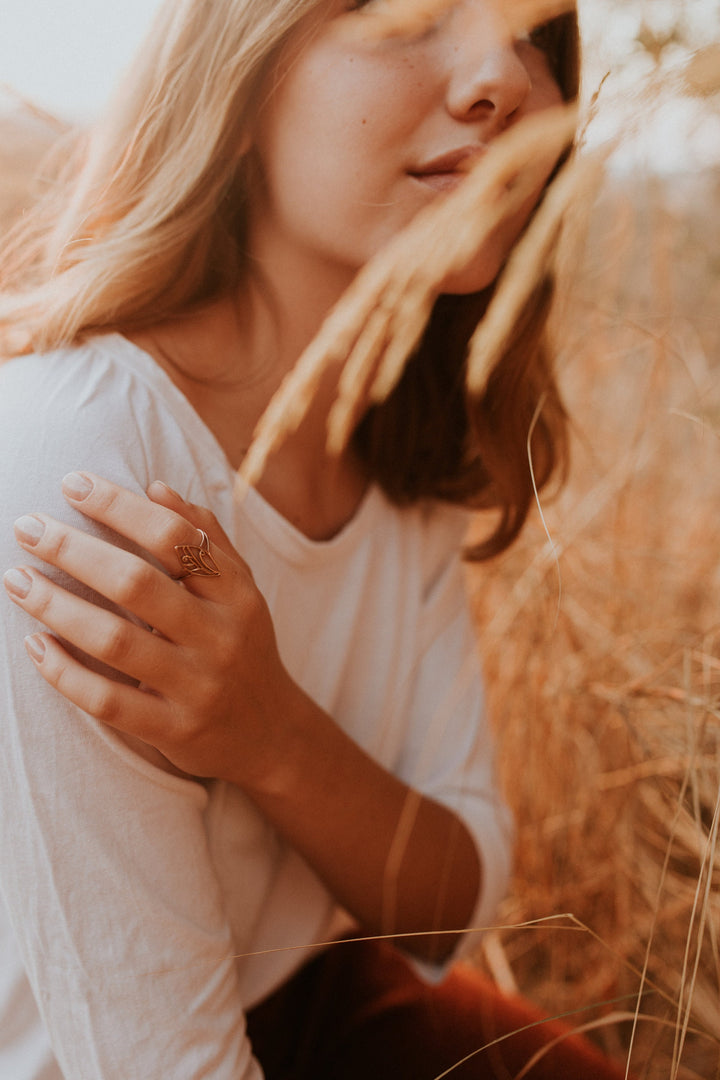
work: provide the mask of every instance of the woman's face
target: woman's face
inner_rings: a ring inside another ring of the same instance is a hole
[[[426,32],[382,39],[364,30],[373,2],[355,10],[344,0],[334,0],[303,22],[273,71],[266,102],[259,112],[254,148],[260,183],[251,214],[251,250],[262,263],[336,274],[341,286],[427,204],[458,185],[471,162],[503,130],[529,114],[560,102],[562,97],[543,54],[526,40],[512,40],[496,0],[457,0]],[[515,217],[498,227],[452,286],[454,292],[472,292],[492,283],[537,199],[533,197]],[[538,179],[538,196],[546,176]]]

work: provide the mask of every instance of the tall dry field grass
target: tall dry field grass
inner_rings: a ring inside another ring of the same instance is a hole
[[[505,986],[521,988],[555,1013],[596,1005],[574,1020],[603,1020],[598,1033],[612,1051],[630,1056],[635,1075],[661,1079],[720,1076],[720,856],[717,845],[720,786],[720,172],[665,181],[642,174],[606,182],[593,202],[569,212],[560,276],[563,292],[555,328],[567,404],[574,421],[573,469],[562,496],[544,506],[513,549],[490,566],[472,569],[470,576],[504,783],[520,824],[515,881],[500,918],[506,928],[487,936],[479,957]]]

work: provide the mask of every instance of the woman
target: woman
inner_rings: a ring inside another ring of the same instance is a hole
[[[328,366],[302,422],[271,454],[257,485],[234,499],[235,475],[268,402],[356,273],[438,196],[458,185],[466,168],[506,127],[575,93],[575,23],[566,15],[530,37],[514,37],[489,0],[438,5],[423,27],[379,37],[366,10],[333,0],[172,0],[165,8],[115,107],[77,157],[75,181],[5,259],[4,328],[19,356],[2,368],[2,430],[8,434],[3,499],[28,560],[5,575],[14,615],[6,627],[1,866],[14,952],[7,965],[6,1072],[14,1077],[148,1077],[433,1076],[492,1039],[491,1027],[516,1028],[536,1018],[458,975],[429,991],[394,949],[356,942],[318,954],[310,946],[349,934],[392,935],[418,971],[436,979],[456,955],[455,931],[489,924],[508,878],[510,824],[497,792],[458,554],[466,522],[463,503],[496,506],[500,522],[481,555],[507,545],[522,524],[533,490],[525,455],[529,423],[545,395],[532,443],[540,484],[562,458],[563,416],[541,341],[549,289],[542,287],[481,400],[466,404],[462,387],[465,346],[503,262],[528,218],[553,162],[510,219],[499,223],[467,264],[438,286],[434,315],[407,373],[384,406],[364,407],[352,441],[340,455],[329,456],[324,435],[339,372]],[[589,1047],[563,1042],[546,1075],[616,1075]],[[467,1076],[503,1075],[531,1058],[539,1040],[522,1037],[511,1050],[473,1055]],[[23,633],[37,672],[19,652]],[[17,549],[4,537],[7,564]]]

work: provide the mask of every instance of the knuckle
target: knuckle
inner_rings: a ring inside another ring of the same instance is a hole
[[[184,731],[186,735],[194,737],[202,731],[207,723],[212,723],[213,711],[222,694],[227,692],[227,672],[219,662],[214,648],[211,661],[208,663],[205,656],[198,655],[194,650],[186,655],[186,669],[187,679],[183,682],[181,693],[182,703],[176,701],[176,709],[173,719],[179,730]]]
[[[70,541],[70,534],[64,527],[56,528],[46,529],[46,552],[50,557],[51,561],[58,564],[62,564],[68,552]]]
[[[165,736],[170,738],[177,747],[186,749],[191,747],[197,738],[202,725],[196,715],[196,709],[192,709],[175,707],[163,726]]]
[[[51,646],[48,648],[46,642],[46,650],[42,662],[42,673],[45,680],[57,689],[60,689],[66,674],[66,666],[58,657],[56,649]]]
[[[174,546],[196,542],[194,538],[197,534],[191,532],[192,527],[183,519],[176,515],[158,521],[154,531],[154,542],[158,549],[164,551],[171,550]]]
[[[218,633],[213,636],[213,649],[214,665],[219,671],[224,673],[236,665],[239,645],[236,635],[231,633]]]
[[[192,731],[192,737],[197,738],[203,735],[206,725],[204,717],[213,717],[220,711],[227,693],[227,681],[220,672],[206,678],[205,682],[200,692],[199,708],[196,715]]]
[[[71,681],[70,672],[66,665],[58,662],[55,658],[51,658],[47,654],[43,666],[45,676],[50,683],[58,690],[69,698],[71,698]]]
[[[27,605],[28,608],[36,618],[48,625],[52,621],[51,617],[53,596],[50,590],[46,587],[42,578],[36,577],[33,581],[31,603]]]
[[[219,524],[216,516],[210,509],[203,507],[196,507],[196,518],[200,520],[206,532],[219,530]]]
[[[264,598],[254,584],[250,584],[243,592],[240,604],[242,620],[249,632],[254,633],[264,625],[268,617],[268,609]]]
[[[94,484],[92,494],[97,510],[106,515],[111,516],[118,505],[120,498],[121,492],[113,486],[108,484],[98,477]]]
[[[127,655],[131,647],[132,625],[123,619],[118,619],[111,622],[98,642],[98,650],[99,658],[111,663]]]
[[[156,577],[156,573],[150,565],[143,560],[138,558],[130,564],[127,570],[117,583],[116,588],[116,599],[122,606],[131,608],[135,602],[142,598],[146,598],[153,590]]]
[[[215,708],[225,698],[228,691],[228,681],[222,672],[216,672],[208,678],[205,687],[205,699]]]
[[[104,723],[114,727],[119,718],[119,706],[116,696],[113,692],[112,687],[103,687],[95,691],[90,698],[88,702],[87,711],[93,716]]]

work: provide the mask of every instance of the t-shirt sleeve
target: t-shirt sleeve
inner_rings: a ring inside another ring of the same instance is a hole
[[[453,810],[467,827],[476,844],[481,864],[481,886],[475,910],[454,952],[442,966],[417,965],[421,973],[434,980],[442,976],[448,966],[477,943],[479,931],[494,925],[497,908],[507,889],[512,865],[513,819],[498,789],[495,771],[495,746],[486,711],[477,638],[470,613],[465,575],[459,552],[466,519],[452,514],[447,527],[439,526],[442,557],[435,562],[426,583],[418,634],[418,646],[409,711],[414,720],[399,768],[400,775],[424,794]]]
[[[24,651],[23,636],[39,627],[9,601],[5,602],[0,637],[0,884],[29,980],[61,1071],[76,1080],[156,1080],[160,1077],[260,1080],[262,1073],[246,1037],[230,931],[209,853],[204,820],[208,792],[201,784],[174,775],[66,701],[41,679]],[[12,520],[36,509],[93,528],[60,497],[60,479],[70,469],[90,469],[140,491],[156,476],[152,454],[142,436],[152,419],[144,391],[101,365],[81,367],[82,349],[62,359],[29,357],[0,368],[0,429],[3,446],[1,493],[0,560],[4,568],[33,561],[14,543]]]

